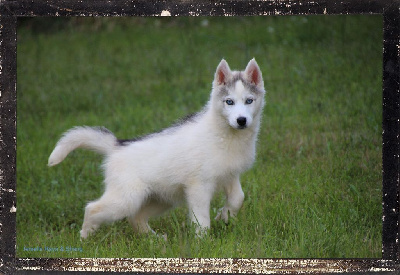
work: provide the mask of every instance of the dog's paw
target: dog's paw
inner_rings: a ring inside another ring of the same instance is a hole
[[[232,214],[230,210],[231,209],[229,209],[225,207],[219,209],[217,214],[215,218],[215,220],[222,220],[226,223],[228,223],[229,218],[230,214],[232,217]]]
[[[95,231],[93,228],[89,228],[91,229],[82,229],[80,232],[80,240],[82,241],[86,239],[87,239],[87,237]]]
[[[196,238],[201,239],[205,238],[208,234],[209,233],[208,228],[203,228],[198,226],[196,229],[195,234]]]
[[[80,233],[80,241],[84,241],[88,236],[88,233],[85,231],[81,230]]]

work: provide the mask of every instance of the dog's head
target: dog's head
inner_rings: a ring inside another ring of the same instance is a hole
[[[232,128],[239,129],[244,129],[252,126],[254,121],[259,119],[264,103],[264,95],[265,93],[263,80],[261,71],[255,59],[251,59],[244,71],[231,71],[227,62],[223,59],[218,66],[213,83],[212,99],[214,106],[227,121]]]

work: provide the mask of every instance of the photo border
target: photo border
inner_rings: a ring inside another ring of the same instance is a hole
[[[291,1],[287,0],[245,1],[221,1],[213,2],[205,0],[140,1],[104,0],[95,1],[57,0],[24,0],[18,1],[0,0],[0,172],[0,272],[7,274],[22,273],[26,271],[102,271],[148,273],[271,273],[279,274],[300,273],[376,272],[381,271],[393,272],[400,270],[399,223],[400,132],[400,0],[385,1],[374,0],[324,1]],[[53,258],[16,258],[16,120],[17,90],[16,85],[17,59],[17,18],[30,16],[218,16],[268,15],[310,15],[314,14],[328,15],[337,14],[383,14],[383,61],[382,106],[383,110],[382,135],[382,259],[238,259],[138,258],[133,259],[109,258],[100,259],[80,258],[59,259]]]

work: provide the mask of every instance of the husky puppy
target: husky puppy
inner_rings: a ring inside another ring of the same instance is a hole
[[[228,218],[237,214],[243,203],[244,196],[239,179],[241,173],[250,168],[255,159],[256,145],[264,103],[264,86],[261,70],[253,58],[244,71],[231,71],[227,62],[222,60],[216,70],[209,101],[202,111],[158,133],[131,140],[119,140],[109,130],[99,127],[75,127],[65,133],[56,145],[48,160],[48,165],[53,166],[61,162],[73,150],[79,148],[91,149],[106,156],[103,165],[105,177],[105,192],[100,198],[87,204],[85,211],[81,233],[81,238],[86,238],[102,224],[126,218],[138,233],[154,232],[148,225],[149,218],[159,215],[186,200],[190,220],[197,225],[196,232],[201,235],[210,225],[210,202],[216,190],[223,189],[226,196],[226,203],[218,212],[216,219],[228,222]]]

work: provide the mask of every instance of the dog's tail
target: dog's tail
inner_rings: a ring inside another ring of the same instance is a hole
[[[107,155],[113,151],[117,144],[117,140],[115,136],[107,129],[102,127],[75,127],[65,133],[59,141],[51,154],[48,161],[48,166],[53,166],[63,161],[66,156],[72,151],[78,148],[83,148],[90,149],[102,154]]]

